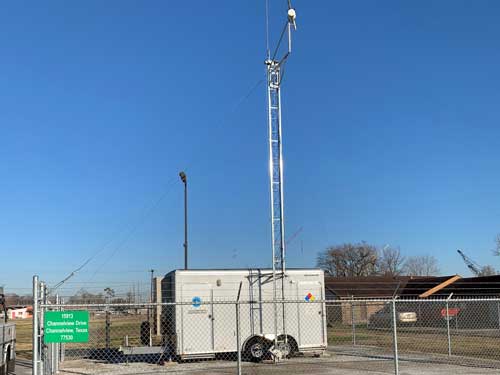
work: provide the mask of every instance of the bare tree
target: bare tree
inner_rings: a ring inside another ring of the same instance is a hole
[[[357,244],[345,244],[337,246],[331,246],[319,254],[317,260],[317,266],[325,270],[333,276],[340,277],[346,277],[367,276],[377,274],[378,270],[378,250],[373,246],[364,242]]]
[[[133,291],[128,291],[126,294],[126,299],[127,303],[135,303],[135,295],[131,292]]]
[[[97,294],[93,294],[82,288],[78,291],[74,295],[69,298],[69,302],[72,303],[95,303],[99,304],[104,303],[106,302],[103,295],[101,293]]]
[[[111,287],[107,287],[104,289],[105,295],[105,296],[109,298],[113,298],[115,296],[115,292],[114,289],[110,288]]]
[[[500,256],[500,234],[497,234],[496,238],[495,239],[495,245],[494,255],[499,256]]]
[[[32,296],[22,296],[18,295],[15,293],[8,293],[6,294],[5,295],[5,300],[6,304],[8,307],[13,306],[19,306],[28,305],[32,304],[32,300],[33,302]]]
[[[110,288],[111,287],[106,287],[104,290],[105,293],[106,303],[110,303],[111,300],[114,296],[115,298],[115,293],[114,289]]]
[[[490,265],[486,265],[486,266],[481,267],[480,274],[479,272],[478,276],[490,276],[497,275],[497,272],[494,267]]]
[[[403,269],[405,274],[411,276],[434,276],[440,273],[437,260],[434,256],[424,255],[426,256],[414,256],[408,257],[404,264]]]
[[[401,275],[403,271],[403,267],[405,259],[401,254],[400,248],[394,248],[386,246],[380,251],[379,256],[378,265],[379,273],[386,276],[397,276]]]

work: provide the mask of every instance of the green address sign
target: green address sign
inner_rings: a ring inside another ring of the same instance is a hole
[[[46,311],[44,314],[44,343],[67,343],[88,342],[89,336],[89,315],[88,311],[82,310],[77,310],[73,311]]]

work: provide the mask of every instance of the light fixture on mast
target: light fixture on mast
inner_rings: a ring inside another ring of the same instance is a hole
[[[288,14],[289,23],[293,25],[295,30],[297,29],[296,24],[296,13],[295,9],[289,7]]]

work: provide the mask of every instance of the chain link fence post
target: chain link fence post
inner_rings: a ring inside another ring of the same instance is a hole
[[[59,346],[59,361],[60,363],[64,362],[65,358],[65,343],[60,343]],[[64,298],[60,298],[60,304],[62,305],[65,303]],[[63,311],[65,307],[61,306],[59,311]]]
[[[111,322],[110,321],[110,316],[109,305],[106,305],[105,310],[105,345],[106,351],[109,351],[110,349],[111,338],[110,333]]]
[[[498,328],[500,331],[500,303],[497,299],[496,305],[497,303],[497,314]]]
[[[39,288],[39,280],[37,275],[33,275],[33,303],[32,334],[32,375],[39,375],[38,369],[39,363],[39,324],[38,320]]]
[[[393,341],[393,345],[394,365],[395,375],[399,375],[399,368],[398,347],[397,326],[397,320],[396,303],[396,299],[392,299],[392,321]]]
[[[40,375],[46,375],[46,347],[44,341],[44,312],[46,308],[45,306],[46,302],[46,287],[44,282],[41,280],[39,284],[40,288],[40,299],[41,303],[39,316],[40,316],[39,322],[40,332],[40,341],[39,345],[40,359],[39,363],[40,365]]]
[[[354,300],[353,302],[354,297],[352,297],[350,307],[351,305],[351,316],[352,334],[352,345],[355,346],[356,346],[356,326],[355,322],[354,305]]]
[[[50,343],[49,346],[49,352],[48,350],[49,355],[50,367],[50,372],[49,370],[50,375],[53,375],[57,373],[56,366],[57,368],[56,361],[56,350],[57,344],[55,343]],[[55,301],[57,305],[57,295]],[[49,294],[47,289],[47,296]]]
[[[236,302],[235,306],[236,310],[236,334],[237,356],[237,375],[241,375],[241,346],[241,342],[240,311],[240,303]]]
[[[54,353],[54,372],[55,374],[59,373],[59,367],[60,347],[61,343],[57,343],[55,344]],[[56,294],[55,297],[55,301],[56,305],[59,305],[60,301],[59,294]],[[61,309],[60,307],[56,307],[56,308],[59,312]]]
[[[449,306],[449,301],[451,298],[453,294],[452,292],[447,299],[446,302],[446,317],[447,331],[448,351],[448,356],[451,357],[452,353],[451,344],[450,325]]]
[[[237,357],[237,375],[241,375],[241,333],[240,328],[241,330],[240,323],[240,298],[243,282],[240,282],[237,297],[235,307],[236,305],[236,325]]]

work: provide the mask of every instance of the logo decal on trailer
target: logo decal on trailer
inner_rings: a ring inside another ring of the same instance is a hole
[[[200,307],[201,305],[201,298],[196,296],[192,298],[192,306],[196,308]]]
[[[315,297],[310,293],[309,293],[305,296],[304,300],[305,298],[305,301],[310,302],[314,301],[315,299]]]

